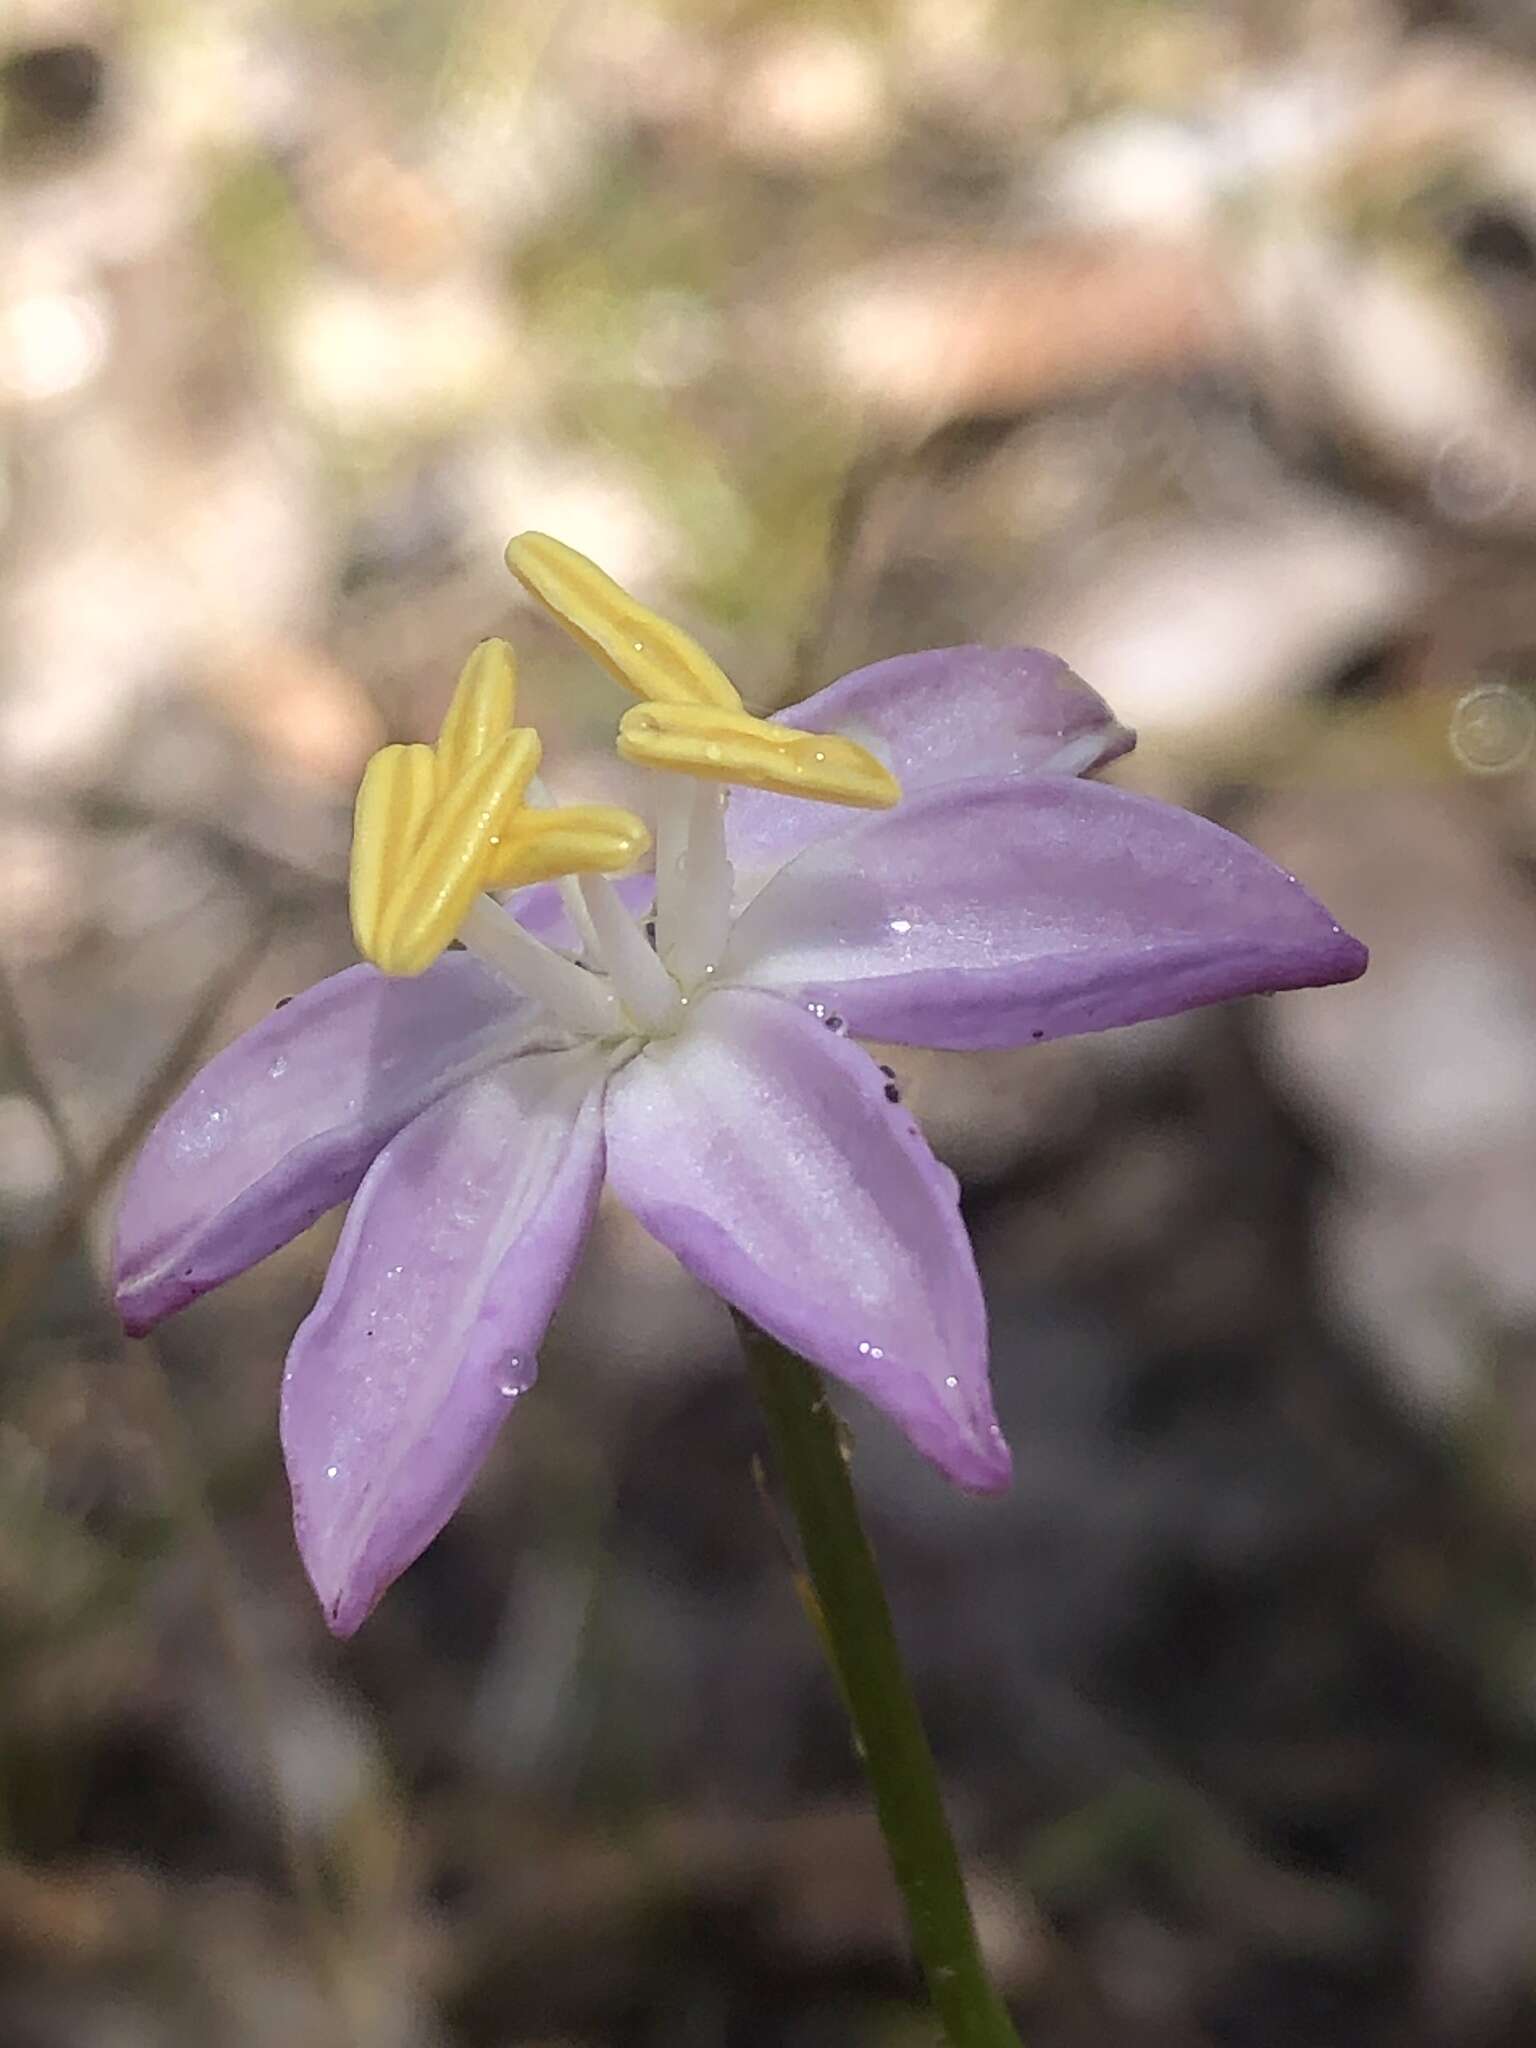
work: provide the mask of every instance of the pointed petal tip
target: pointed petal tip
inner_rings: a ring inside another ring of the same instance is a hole
[[[958,1408],[947,1403],[910,1411],[895,1417],[913,1445],[950,1482],[965,1491],[979,1495],[999,1494],[1010,1486],[1013,1476],[1013,1456],[992,1408],[984,1360],[967,1374],[972,1384],[971,1398]]]
[[[372,1613],[387,1587],[380,1586],[370,1591],[344,1585],[330,1597],[320,1596],[321,1609],[327,1630],[338,1641],[350,1640]]]
[[[1013,1457],[999,1427],[994,1424],[982,1435],[968,1439],[945,1458],[942,1468],[946,1477],[965,1491],[980,1496],[992,1496],[1007,1491],[1013,1480]]]
[[[397,1546],[393,1551],[377,1540],[377,1532],[359,1548],[355,1543],[338,1544],[336,1530],[323,1514],[311,1514],[303,1486],[293,1480],[293,1525],[297,1550],[329,1633],[339,1641],[351,1639],[424,1546],[420,1543]]]
[[[168,1271],[163,1263],[146,1265],[137,1272],[120,1251],[113,1282],[113,1306],[126,1336],[134,1340],[148,1335],[166,1319],[197,1300],[220,1282],[224,1275],[217,1272],[204,1272],[190,1266]]]
[[[1364,974],[1369,963],[1369,951],[1363,943],[1332,920],[1330,912],[1314,902],[1320,929],[1303,937],[1278,958],[1270,992],[1333,987],[1354,982]]]
[[[142,1309],[135,1309],[121,1296],[115,1298],[115,1307],[121,1327],[126,1337],[135,1340],[145,1337],[156,1327],[159,1317]]]
[[[1338,935],[1338,945],[1335,951],[1336,972],[1333,978],[1337,983],[1347,983],[1359,979],[1365,972],[1369,964],[1370,956],[1368,947],[1361,941],[1350,934],[1341,930]]]

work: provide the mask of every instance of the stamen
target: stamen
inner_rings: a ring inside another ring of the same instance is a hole
[[[650,836],[640,819],[628,811],[604,805],[570,805],[551,810],[523,809],[510,822],[489,868],[489,886],[500,888],[519,886],[582,873],[617,873],[633,867],[649,850]]]
[[[368,959],[376,958],[383,918],[400,880],[424,833],[431,811],[436,785],[436,767],[433,749],[426,744],[385,746],[368,761],[356,798],[350,863],[349,898],[354,935],[360,952]]]
[[[579,882],[596,934],[600,956],[624,1010],[643,1034],[673,1031],[679,1021],[681,1004],[678,988],[611,886],[602,877],[586,876]]]
[[[724,826],[726,793],[711,783],[699,782],[692,789],[690,824],[685,855],[658,883],[658,950],[676,982],[686,991],[695,988],[716,965],[725,947],[730,930],[734,875],[727,853]],[[663,922],[661,912],[664,903],[668,914]]]
[[[451,944],[477,896],[493,888],[511,888],[585,872],[616,872],[631,867],[649,850],[650,837],[640,818],[613,806],[522,807],[535,782],[542,748],[533,730],[509,726],[515,704],[515,670],[510,650],[501,641],[486,641],[470,654],[435,746],[396,746],[381,750],[366,768],[355,811],[350,890],[355,936],[364,956],[390,975],[419,975]],[[584,941],[596,942],[584,901],[574,892],[571,911]]]
[[[901,799],[900,783],[867,749],[841,735],[808,733],[756,718],[745,712],[696,703],[667,702],[633,707],[620,721],[618,750],[622,758],[654,768],[860,808],[888,808]]]
[[[566,914],[577,936],[576,958],[580,959],[597,951],[597,938],[575,874],[565,874],[556,879]],[[539,774],[531,779],[525,799],[529,806],[540,809],[553,809],[556,805],[555,796]]]
[[[584,555],[545,534],[528,533],[515,537],[505,550],[508,567],[523,585],[619,682],[639,696],[657,702],[740,707],[740,696],[714,660],[684,632],[642,606]]]
[[[455,936],[473,900],[486,885],[487,871],[518,808],[527,783],[538,764],[540,748],[536,733],[521,727],[507,734],[481,755],[454,785],[438,794],[425,827],[406,861],[385,868],[385,888],[365,953],[385,972],[398,975],[419,974],[437,958]]]
[[[558,885],[566,914],[577,936],[577,957],[583,959],[600,951],[597,934],[581,892],[579,878],[573,874],[558,878]]]
[[[448,709],[442,721],[435,749],[439,791],[448,790],[494,744],[512,729],[515,707],[515,657],[507,642],[490,638],[475,647],[465,663]]]
[[[611,1037],[625,1032],[625,1018],[613,990],[588,971],[552,951],[521,926],[511,914],[487,896],[481,894],[473,900],[458,932],[465,946],[521,992],[537,1002],[572,1029],[586,1036]]]
[[[679,934],[675,916],[683,896],[693,815],[693,786],[681,780],[663,779],[658,790],[656,809],[656,892],[654,908],[654,933],[656,952],[668,964]]]

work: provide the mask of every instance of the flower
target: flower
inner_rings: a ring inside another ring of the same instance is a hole
[[[351,899],[362,964],[298,995],[212,1060],[151,1133],[123,1192],[116,1256],[118,1309],[135,1334],[265,1256],[341,1200],[353,1199],[321,1296],[293,1342],[283,1377],[281,1426],[302,1555],[333,1630],[348,1635],[456,1509],[505,1417],[534,1380],[537,1347],[586,1237],[604,1180],[687,1269],[789,1346],[861,1391],[956,1483],[984,1492],[1006,1484],[1010,1460],[990,1403],[983,1301],[955,1187],[859,1037],[957,1049],[1016,1045],[1129,1023],[1248,993],[1348,981],[1364,969],[1366,953],[1293,878],[1210,821],[1083,776],[1133,744],[1098,697],[1055,657],[1030,649],[957,648],[900,657],[848,675],[783,718],[755,719],[709,657],[559,542],[525,535],[508,549],[513,572],[639,699],[619,725],[620,752],[655,772],[655,869],[612,882],[648,850],[647,826],[623,810],[551,806],[537,781],[538,738],[516,724],[511,650],[491,641],[472,654],[435,747],[388,747],[371,762],[358,797]]]

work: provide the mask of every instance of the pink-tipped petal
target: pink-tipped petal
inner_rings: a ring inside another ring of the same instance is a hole
[[[1243,840],[1193,813],[1110,786],[1063,777],[1028,777],[936,789],[818,843],[777,873],[736,924],[720,979],[768,988],[837,1013],[857,1035],[960,1050],[1009,1046],[1124,1025],[1239,996],[1350,981],[1365,969],[1367,952],[1291,877]]]
[[[587,1233],[601,1184],[603,1057],[585,1049],[527,1055],[467,1083],[414,1120],[379,1154],[353,1202],[319,1302],[294,1339],[284,1376],[281,1427],[301,1554],[333,1632],[348,1636],[456,1510],[514,1401],[534,1381],[535,1352]]]
[[[349,968],[285,1002],[206,1065],[151,1131],[128,1178],[120,1202],[115,1254],[116,1302],[126,1328],[135,1335],[281,1246],[354,1191],[373,1158],[395,1132],[448,1089],[517,1050],[528,1035],[530,1009],[508,986],[467,956],[454,954],[413,980],[390,979],[368,966]]]
[[[893,771],[908,796],[957,780],[1025,775],[1082,775],[1131,749],[1136,735],[1118,723],[1106,703],[1058,657],[1038,648],[970,645],[906,654],[852,672],[776,718],[805,731],[843,734],[866,746]],[[846,828],[847,814],[836,806],[741,790],[733,793],[727,822],[730,852],[749,895],[760,879],[810,844]]]
[[[985,1314],[953,1177],[933,1157],[907,1112],[887,1099],[884,1076],[864,1051],[828,1031],[803,1009],[753,991],[729,990],[707,995],[685,1034],[654,1042],[613,1079],[606,1108],[609,1176],[616,1193],[686,1268],[790,1347],[854,1386],[894,1418],[916,1447],[959,1484],[986,1492],[1007,1483],[1011,1462],[994,1418],[988,1383]]]

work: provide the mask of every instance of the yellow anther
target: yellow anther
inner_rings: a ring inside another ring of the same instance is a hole
[[[377,959],[382,924],[399,883],[424,832],[431,813],[436,786],[436,759],[431,745],[388,745],[369,760],[355,802],[349,893],[352,924],[359,951],[370,960]]]
[[[618,750],[623,758],[647,766],[797,796],[863,808],[886,809],[900,800],[901,788],[895,777],[867,749],[842,736],[810,733],[758,719],[743,711],[724,711],[700,704],[665,703],[633,707],[620,721]]]
[[[654,703],[740,709],[741,698],[721,669],[688,635],[643,607],[585,556],[549,536],[529,532],[513,539],[505,550],[508,567],[536,599],[629,690]]]
[[[439,790],[447,790],[493,744],[511,729],[514,717],[516,668],[512,649],[505,641],[489,638],[475,647],[465,664],[439,732],[436,748]]]
[[[509,889],[573,874],[620,872],[635,865],[650,850],[650,836],[640,818],[620,808],[596,805],[577,805],[551,809],[522,809],[505,836],[487,886]]]
[[[542,753],[532,730],[520,727],[488,745],[451,787],[437,791],[423,825],[416,785],[421,770],[397,768],[378,777],[381,783],[412,778],[409,800],[387,808],[383,795],[364,805],[381,756],[370,764],[359,799],[353,850],[353,919],[360,950],[387,974],[418,975],[440,955],[456,935],[475,896],[484,889]],[[390,841],[399,822],[411,828],[411,843]],[[431,749],[401,748],[387,753],[431,756]],[[359,909],[358,875],[364,877]]]

